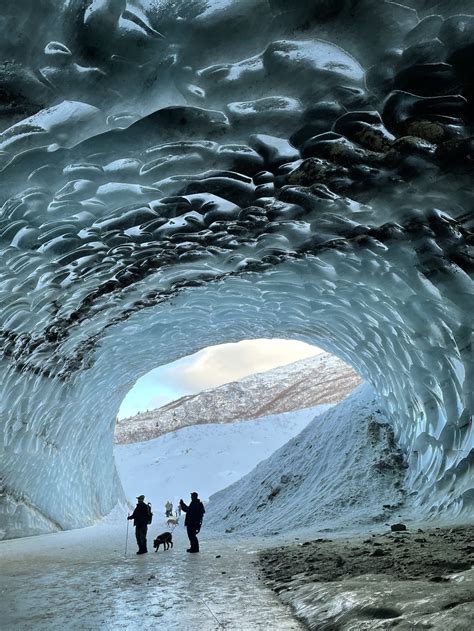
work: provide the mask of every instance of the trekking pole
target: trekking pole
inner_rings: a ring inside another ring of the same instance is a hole
[[[223,628],[225,627],[225,623],[221,622],[202,597],[201,599],[203,603],[212,615],[215,620],[216,620],[219,627]]]
[[[128,521],[129,513],[127,516],[127,523],[126,536],[125,549],[124,556],[126,557],[127,552],[128,538],[129,520]]]

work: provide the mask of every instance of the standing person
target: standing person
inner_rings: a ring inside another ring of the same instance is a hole
[[[190,549],[189,547],[186,552],[195,553],[199,552],[199,543],[196,535],[200,532],[205,511],[203,504],[198,498],[198,492],[191,492],[191,502],[189,506],[184,503],[182,499],[180,499],[180,509],[186,513],[185,524],[190,544]]]
[[[138,546],[137,554],[142,554],[147,553],[147,529],[149,521],[149,507],[144,503],[145,495],[141,495],[136,498],[138,501],[133,513],[126,518],[129,520],[134,519],[136,539]]]
[[[173,515],[173,505],[171,501],[169,499],[165,504],[165,516],[168,517],[172,517]]]

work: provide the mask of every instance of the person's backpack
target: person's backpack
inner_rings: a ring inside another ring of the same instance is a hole
[[[150,524],[152,523],[153,513],[151,509],[151,503],[149,503],[147,504],[148,514],[148,518],[147,523]]]

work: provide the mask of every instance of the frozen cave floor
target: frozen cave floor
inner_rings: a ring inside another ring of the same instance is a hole
[[[257,535],[226,535],[204,528],[201,534],[201,554],[186,554],[187,538],[182,525],[173,530],[174,548],[154,553],[151,539],[167,528],[158,522],[149,529],[149,554],[137,557],[133,529],[129,528],[127,556],[125,552],[126,524],[123,511],[117,510],[102,523],[89,528],[1,542],[0,591],[3,606],[2,625],[3,630],[108,629],[154,628],[195,630],[232,629],[237,631],[301,629],[307,628],[347,631],[369,629],[441,629],[445,631],[469,629],[474,613],[474,525],[446,524],[442,527],[406,522],[407,532],[394,533],[385,525],[328,533],[306,529],[264,538]]]
[[[214,536],[203,528],[200,554],[187,555],[188,539],[182,525],[173,531],[174,547],[165,552],[162,546],[156,554],[152,546],[152,538],[167,528],[158,522],[148,530],[148,555],[137,556],[133,527],[129,528],[127,556],[124,556],[126,532],[125,510],[95,526],[83,529],[7,541],[0,543],[0,591],[2,606],[2,631],[78,629],[84,630],[107,629],[182,629],[188,631],[210,631],[215,629],[262,630],[275,629],[296,630],[305,628],[292,614],[290,607],[281,603],[276,594],[265,586],[254,564],[264,543],[251,540],[232,541],[228,536]]]

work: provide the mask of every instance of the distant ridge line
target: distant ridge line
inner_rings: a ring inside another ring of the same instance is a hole
[[[119,444],[146,441],[186,426],[207,423],[228,423],[240,420],[248,420],[328,403],[335,403],[345,398],[362,380],[357,373],[340,359],[327,352],[264,372],[255,374],[196,394],[186,395],[159,408],[117,421],[115,432],[115,442]]]

